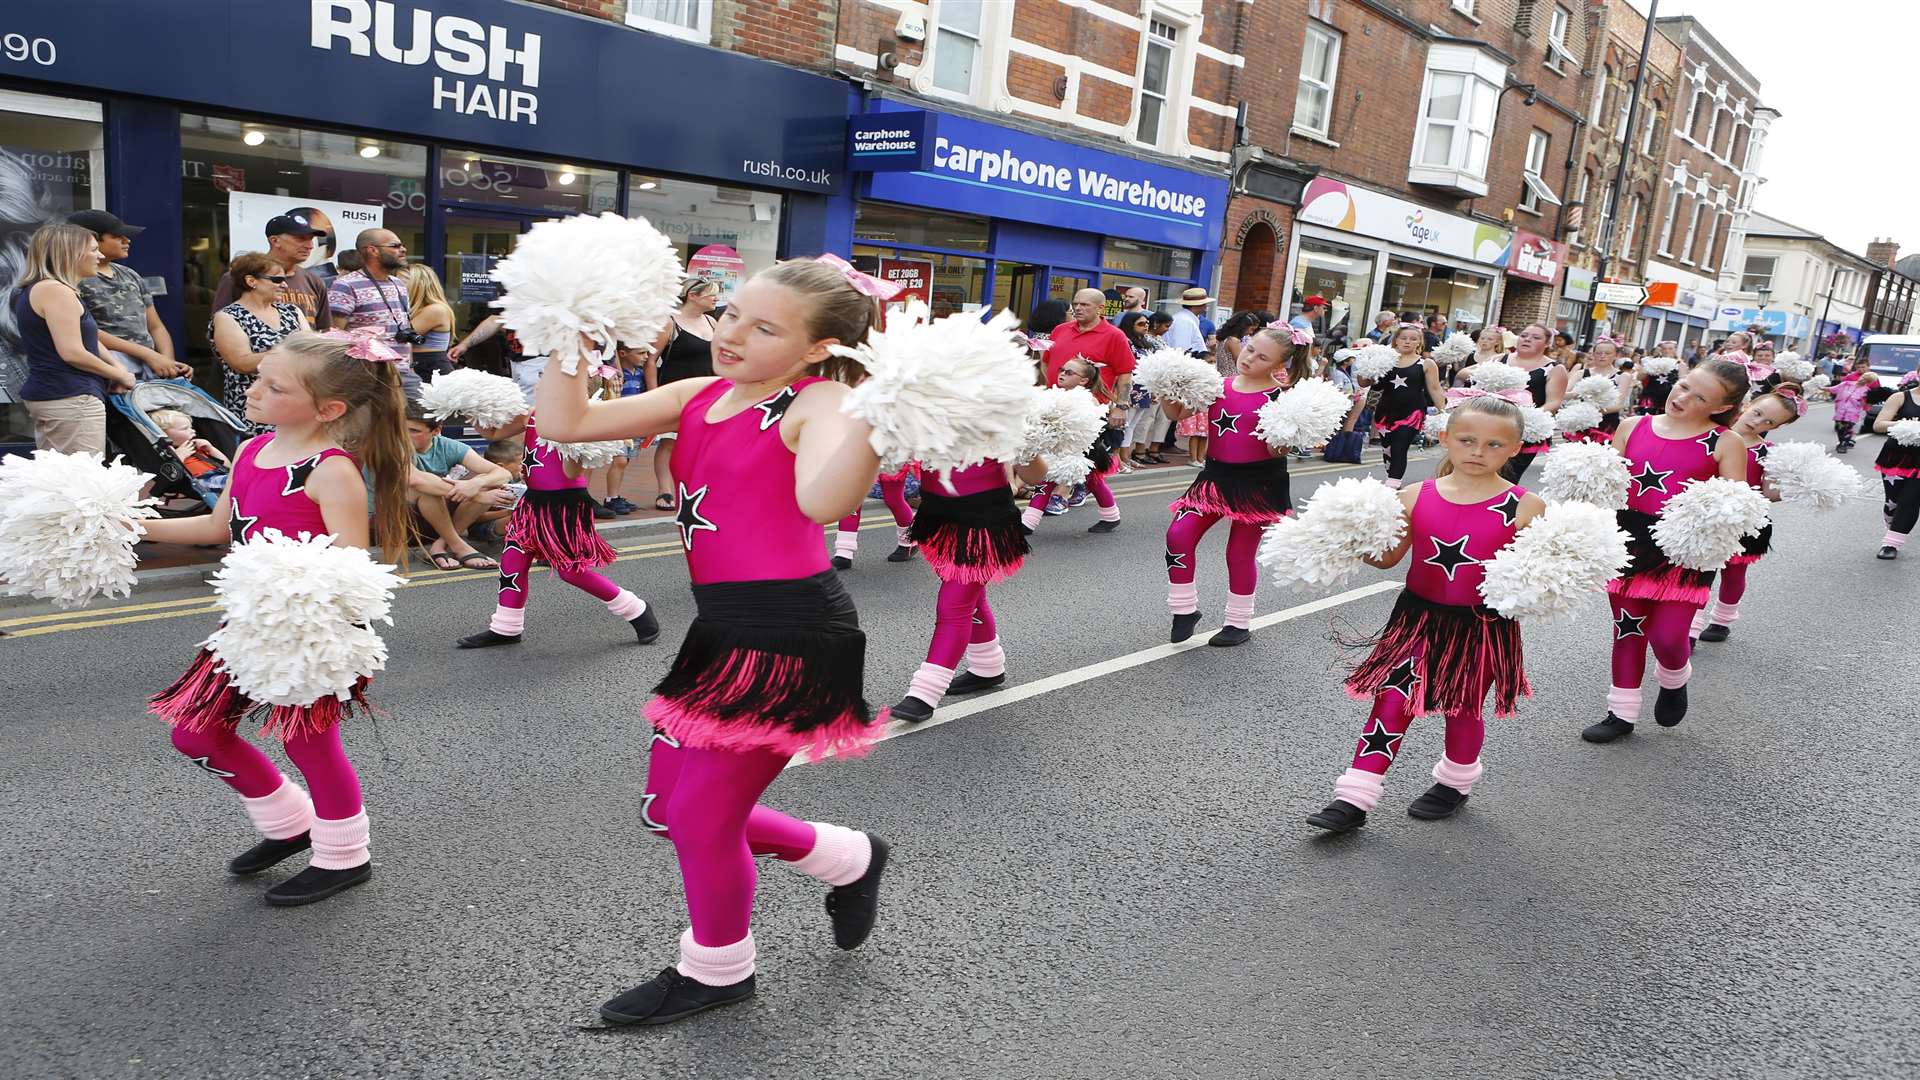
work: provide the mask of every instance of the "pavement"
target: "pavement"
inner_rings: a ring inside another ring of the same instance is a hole
[[[221,865],[253,840],[235,796],[173,752],[142,700],[175,677],[218,616],[204,584],[176,578],[77,613],[18,606],[0,613],[0,795],[10,887],[0,891],[0,1077],[1229,1077],[1912,1077],[1920,1074],[1920,937],[1913,928],[1920,754],[1901,673],[1912,670],[1920,554],[1880,563],[1878,499],[1825,516],[1787,506],[1728,643],[1700,646],[1687,722],[1595,748],[1577,732],[1604,712],[1610,628],[1600,596],[1574,621],[1526,628],[1535,695],[1512,721],[1491,721],[1484,780],[1456,819],[1428,824],[1404,816],[1440,749],[1440,724],[1417,722],[1367,828],[1327,838],[1302,820],[1329,800],[1365,715],[1338,685],[1334,625],[1371,630],[1387,616],[1400,572],[1320,593],[1262,588],[1254,640],[1233,651],[1201,645],[1224,603],[1223,529],[1201,546],[1202,633],[1190,647],[1168,647],[1161,553],[1167,502],[1193,474],[1185,469],[1121,479],[1122,528],[1091,536],[1092,505],[1043,522],[1024,572],[991,592],[1011,666],[1006,689],[945,704],[930,724],[899,732],[862,761],[797,765],[772,786],[769,805],[871,830],[895,844],[878,930],[859,952],[834,950],[818,884],[764,862],[757,913],[759,996],[664,1029],[601,1030],[596,1006],[671,962],[686,917],[671,849],[639,826],[648,733],[638,711],[692,613],[676,536],[653,528],[619,533],[612,576],[654,603],[667,632],[643,648],[592,599],[536,573],[525,645],[475,654],[451,648],[492,609],[492,573],[418,571],[401,593],[375,698],[387,712],[347,730],[374,824],[375,879],[312,908],[273,909],[259,895],[302,864],[237,881]],[[896,700],[924,653],[936,583],[922,561],[888,565],[892,522],[871,503],[861,553],[846,579],[869,634],[868,688],[876,707]],[[1377,458],[1362,467],[1297,466],[1296,497],[1330,477],[1379,471]],[[1825,439],[1819,412],[1797,437]],[[1865,471],[1875,441],[1845,460]]]

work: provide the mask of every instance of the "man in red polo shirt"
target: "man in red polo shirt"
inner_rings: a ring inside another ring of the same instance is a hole
[[[1113,401],[1125,403],[1128,399],[1134,363],[1133,351],[1126,335],[1104,317],[1105,295],[1100,289],[1087,288],[1076,293],[1071,308],[1071,318],[1054,329],[1051,336],[1051,346],[1046,353],[1047,383],[1053,385],[1061,368],[1074,357],[1083,357],[1100,366],[1100,382],[1111,389]]]

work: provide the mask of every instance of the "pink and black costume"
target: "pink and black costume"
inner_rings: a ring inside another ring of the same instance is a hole
[[[1874,465],[1875,471],[1882,476],[1885,516],[1889,527],[1882,540],[1882,546],[1897,551],[1902,548],[1920,516],[1920,447],[1902,444],[1889,437],[1883,445]],[[1902,399],[1894,420],[1920,420],[1920,387],[1900,391]]]
[[[1646,376],[1643,371],[1638,390],[1638,410],[1641,414],[1654,415],[1664,414],[1667,399],[1676,384],[1681,373],[1677,366],[1676,369],[1659,376]]]
[[[1516,484],[1524,475],[1537,457],[1550,451],[1552,442],[1548,441],[1536,443],[1525,443],[1502,470],[1502,476]],[[1548,399],[1549,370],[1553,362],[1550,358],[1529,372],[1526,390],[1535,408],[1544,408]]]
[[[1513,716],[1518,698],[1529,696],[1519,624],[1484,607],[1479,592],[1485,564],[1513,540],[1525,490],[1517,486],[1475,504],[1455,504],[1441,495],[1433,479],[1420,485],[1410,517],[1407,582],[1384,629],[1372,639],[1349,644],[1371,649],[1346,681],[1346,693],[1358,700],[1372,699],[1372,708],[1349,768],[1335,784],[1337,798],[1365,811],[1379,801],[1385,776],[1414,717],[1437,712],[1445,716],[1445,752],[1431,772],[1435,780],[1465,796],[1482,774],[1480,752],[1485,737],[1481,706],[1491,689],[1497,717]]]
[[[1729,627],[1739,616],[1738,607],[1746,589],[1748,568],[1769,553],[1774,524],[1770,521],[1757,534],[1744,538],[1741,552],[1733,556],[1726,567],[1719,573],[1717,595],[1710,607],[1702,607],[1695,615],[1690,627],[1691,636],[1698,639],[1709,626]],[[1765,460],[1771,444],[1762,440],[1746,448],[1746,482],[1758,491],[1765,492]]]
[[[989,460],[948,473],[922,472],[922,502],[912,530],[924,557],[940,581],[936,605],[936,627],[925,659],[912,678],[906,696],[895,711],[908,718],[925,719],[950,691],[963,656],[970,674],[968,685],[983,689],[1005,677],[1005,657],[986,595],[988,586],[1017,574],[1030,550],[1014,506],[1004,464]]]
[[[1254,558],[1265,527],[1292,513],[1287,460],[1254,435],[1259,409],[1283,392],[1282,388],[1248,392],[1235,390],[1232,376],[1224,378],[1223,394],[1207,410],[1210,435],[1204,468],[1184,494],[1169,506],[1174,517],[1167,531],[1165,556],[1169,582],[1169,608],[1177,620],[1199,611],[1196,582],[1197,546],[1206,533],[1224,517],[1231,523],[1226,553],[1230,589],[1223,621],[1229,627],[1250,630],[1258,579]]]
[[[1380,436],[1385,448],[1389,487],[1397,489],[1402,485],[1411,445],[1421,435],[1427,408],[1435,403],[1431,401],[1426,379],[1426,360],[1417,360],[1411,364],[1400,364],[1380,379],[1381,394],[1377,406],[1373,428]]]
[[[1090,446],[1086,454],[1093,465],[1084,485],[1095,501],[1100,522],[1109,524],[1095,527],[1097,531],[1108,531],[1121,520],[1119,506],[1106,478],[1118,470],[1119,463],[1108,446],[1104,431]],[[1060,485],[1050,481],[1038,486],[1026,509],[1021,512],[1021,523],[1028,533],[1033,532],[1043,518],[1048,501],[1060,489]]]
[[[150,710],[172,726],[172,744],[197,765],[238,792],[255,827],[269,841],[293,841],[310,834],[314,869],[347,870],[369,863],[369,826],[358,776],[341,746],[340,722],[356,708],[367,709],[364,678],[346,699],[329,696],[305,706],[267,706],[243,695],[204,647],[181,678],[151,700]],[[290,537],[323,535],[329,533],[319,507],[306,493],[306,483],[322,461],[351,454],[335,447],[282,467],[261,467],[257,459],[276,437],[269,433],[252,439],[237,455],[228,484],[232,543],[248,544],[270,528]],[[288,756],[307,781],[308,791],[286,778],[268,757],[236,733],[243,716],[263,720],[262,734],[282,739]]]
[[[888,561],[907,561],[908,554],[916,545],[909,533],[914,519],[914,512],[906,496],[906,477],[916,467],[911,461],[892,474],[882,473],[877,480],[883,502],[891,512],[896,525],[896,550]],[[850,563],[857,553],[862,512],[859,507],[839,522],[834,543],[834,557]]]

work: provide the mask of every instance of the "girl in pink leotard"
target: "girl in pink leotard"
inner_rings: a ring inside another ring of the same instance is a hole
[[[1117,529],[1121,519],[1119,507],[1107,480],[1120,466],[1107,444],[1104,429],[1087,450],[1087,456],[1093,464],[1085,484],[1097,504],[1099,520],[1085,531],[1095,534],[1109,533]],[[1064,389],[1086,387],[1103,401],[1110,397],[1097,382],[1097,370],[1092,363],[1079,356],[1062,365],[1055,384]],[[1032,534],[1044,516],[1045,508],[1059,486],[1054,483],[1045,482],[1038,485],[1021,518],[1024,532]]]
[[[1448,456],[1435,477],[1398,494],[1408,523],[1405,537],[1395,549],[1368,563],[1387,570],[1412,553],[1406,584],[1383,631],[1363,644],[1372,650],[1345,682],[1348,695],[1373,704],[1349,768],[1335,784],[1336,800],[1307,819],[1317,827],[1340,833],[1362,825],[1382,794],[1385,776],[1414,717],[1439,711],[1445,718],[1445,751],[1431,772],[1436,783],[1408,807],[1410,816],[1430,820],[1453,815],[1482,774],[1483,704],[1491,689],[1497,716],[1512,716],[1518,698],[1529,694],[1518,623],[1484,607],[1479,592],[1485,565],[1545,508],[1542,500],[1506,480],[1501,471],[1521,448],[1524,423],[1519,407],[1497,396],[1484,394],[1455,404],[1442,440]]]
[[[1197,546],[1204,534],[1223,518],[1231,521],[1226,553],[1229,587],[1223,627],[1208,644],[1231,647],[1249,640],[1257,580],[1254,558],[1264,528],[1292,511],[1285,449],[1275,450],[1254,435],[1259,409],[1309,373],[1307,358],[1311,339],[1308,333],[1279,325],[1246,335],[1235,375],[1224,379],[1223,395],[1207,409],[1210,430],[1205,467],[1183,495],[1170,506],[1174,518],[1167,532],[1165,557],[1169,582],[1168,604],[1173,617],[1170,641],[1181,642],[1190,638],[1199,619],[1196,573]],[[1188,410],[1171,402],[1162,406],[1176,421],[1185,417]]]
[[[275,430],[248,440],[238,451],[228,484],[211,516],[145,522],[147,539],[188,544],[247,544],[270,528],[288,536],[332,534],[340,544],[366,547],[372,530],[384,550],[403,560],[408,546],[405,487],[412,456],[396,368],[405,355],[343,332],[336,336],[305,333],[288,336],[263,357],[247,399],[247,419]],[[310,866],[266,891],[267,902],[288,907],[315,902],[370,879],[369,825],[358,776],[345,754],[339,726],[355,707],[366,708],[364,679],[346,702],[330,696],[303,707],[258,704],[239,691],[204,647],[183,676],[152,700],[151,710],[171,725],[175,749],[236,791],[263,840],[228,863],[231,874],[256,874],[311,846]],[[262,733],[279,738],[309,789],[284,777],[272,761],[236,733],[243,716],[263,720]],[[376,515],[369,529],[368,492],[359,465],[365,464],[374,484]],[[342,432],[360,433],[344,447]]]
[[[680,866],[691,927],[680,939],[678,963],[606,1003],[600,1013],[610,1024],[662,1023],[753,995],[755,947],[750,925],[756,881],[755,855],[770,855],[833,887],[826,901],[837,945],[850,950],[864,942],[873,925],[888,846],[880,838],[832,824],[802,821],[757,804],[795,753],[856,755],[885,727],[862,696],[865,640],[849,597],[827,562],[823,525],[838,521],[865,496],[879,470],[866,425],[839,412],[857,365],[830,354],[830,346],[863,342],[889,289],[829,255],[819,261],[782,261],[737,291],[711,343],[715,378],[690,378],[614,402],[587,402],[584,371],[572,377],[550,364],[537,392],[538,416],[551,437],[574,441],[612,440],[675,431],[676,523],[687,557],[697,612],[678,654],[645,710],[654,732],[643,806],[643,824],[672,843]]]
[[[553,446],[541,443],[534,415],[525,416],[523,475],[527,489],[509,519],[499,573],[497,604],[487,629],[460,639],[457,647],[467,650],[522,642],[534,559],[544,559],[558,578],[600,600],[610,612],[633,627],[639,645],[652,644],[661,632],[657,618],[645,601],[595,570],[616,561],[616,553],[594,527],[588,472],[565,459]],[[494,437],[510,437],[511,426]]]
[[[877,481],[883,500],[896,522],[896,547],[887,557],[887,562],[900,563],[911,559],[916,544],[909,534],[915,513],[906,498],[906,477],[916,466],[911,461],[895,472],[881,474]],[[850,569],[857,551],[862,510],[857,508],[839,523],[835,537],[832,565],[835,570]]]
[[[1751,399],[1730,429],[1746,446],[1746,477],[1748,484],[1777,501],[1766,482],[1767,434],[1796,421],[1804,414],[1805,402],[1798,383],[1782,382],[1771,392]],[[1746,590],[1749,569],[1769,552],[1773,527],[1771,521],[1756,535],[1745,539],[1742,552],[1734,556],[1718,576],[1717,594],[1711,608],[1704,606],[1695,614],[1690,636],[1699,641],[1718,642],[1729,639],[1731,625],[1739,616],[1739,604]]]

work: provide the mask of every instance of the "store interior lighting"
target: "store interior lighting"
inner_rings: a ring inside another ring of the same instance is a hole
[[[558,182],[562,185],[570,185],[574,183],[576,179],[576,173],[570,169],[563,169],[559,175]]]
[[[637,184],[638,190],[654,190],[659,186],[655,180],[647,180]]]
[[[359,155],[363,158],[371,159],[380,156],[381,150],[377,144],[369,144],[360,148]]]
[[[257,146],[261,145],[266,141],[267,137],[265,132],[257,129],[248,129],[242,137],[243,144],[250,146]]]

